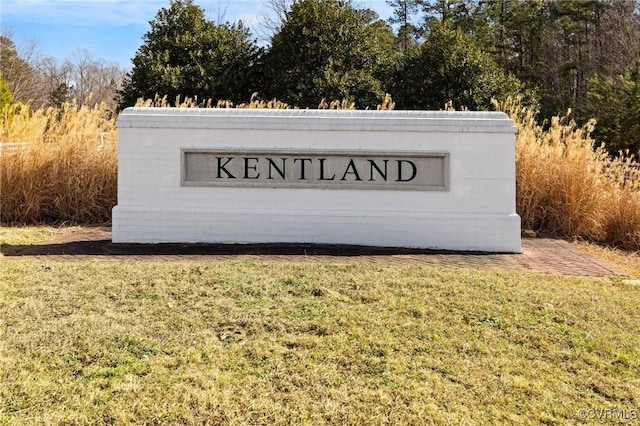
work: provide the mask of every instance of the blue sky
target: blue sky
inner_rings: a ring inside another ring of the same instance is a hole
[[[149,21],[153,20],[158,10],[168,5],[170,0],[0,0],[0,23],[3,34],[11,31],[13,40],[18,47],[25,46],[30,42],[35,41],[41,54],[55,57],[59,62],[69,58],[73,53],[80,50],[86,50],[92,54],[95,59],[103,59],[108,62],[117,62],[121,67],[130,68],[131,59],[142,42],[142,38],[149,28]],[[260,22],[263,17],[271,12],[265,0],[195,0],[205,10],[208,19],[218,22],[218,17],[223,13],[225,22],[241,20],[253,30],[254,37],[259,38]],[[391,15],[391,10],[386,4],[386,0],[360,0],[353,3],[359,7],[368,7],[378,12],[381,18],[386,19]]]

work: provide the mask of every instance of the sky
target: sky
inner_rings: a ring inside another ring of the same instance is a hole
[[[35,42],[39,53],[53,57],[61,62],[82,51],[88,51],[95,60],[104,60],[109,63],[114,62],[124,68],[131,68],[131,60],[142,43],[144,34],[149,30],[149,21],[153,20],[158,10],[168,5],[170,0],[0,0],[0,25],[3,35],[9,34],[19,50]],[[205,10],[207,19],[220,22],[218,18],[222,16],[224,22],[234,22],[240,20],[252,30],[253,38],[264,37],[264,30],[260,24],[265,15],[272,14],[267,0],[195,0],[195,3]],[[385,0],[357,0],[354,5],[375,10],[382,19],[388,19],[392,12]],[[263,39],[258,43],[265,44]]]

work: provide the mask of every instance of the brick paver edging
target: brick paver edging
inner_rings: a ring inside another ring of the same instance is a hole
[[[626,275],[624,271],[581,250],[564,240],[544,238],[522,238],[522,254],[498,254],[443,252],[438,251],[317,245],[195,245],[185,244],[163,245],[120,245],[110,243],[111,229],[107,227],[88,227],[70,232],[60,231],[49,244],[22,248],[11,254],[3,256],[0,260],[7,260],[31,257],[49,261],[82,260],[92,261],[149,260],[164,260],[229,259],[263,261],[348,261],[353,260],[376,263],[415,264],[436,266],[519,271],[532,270],[548,274],[599,277],[615,275]]]

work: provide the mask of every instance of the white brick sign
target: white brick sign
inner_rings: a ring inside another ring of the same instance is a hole
[[[322,243],[500,252],[520,252],[520,218],[515,212],[514,124],[504,113],[480,112],[374,111],[128,108],[118,117],[119,143],[118,205],[113,210],[113,241],[147,243],[181,242],[240,243]]]

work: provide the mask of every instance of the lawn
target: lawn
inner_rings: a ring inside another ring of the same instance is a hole
[[[550,424],[599,423],[622,417],[634,423],[640,416],[640,286],[620,278],[592,279],[522,273],[363,262],[353,259],[305,262],[303,257],[295,261],[200,260],[194,261],[51,261],[26,258],[0,261],[0,424],[255,424]]]

